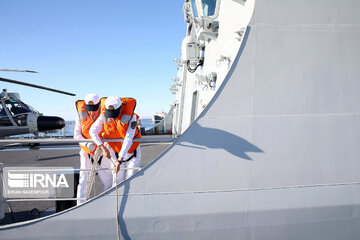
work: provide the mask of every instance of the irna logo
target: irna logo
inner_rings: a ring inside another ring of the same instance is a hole
[[[69,188],[69,185],[66,179],[64,174],[44,173],[16,173],[8,171],[8,186],[12,188],[46,188],[50,187],[54,188],[65,187]]]
[[[75,187],[74,183],[75,175],[73,168],[63,167],[5,167],[3,171],[3,196],[7,198],[69,198],[73,197]]]

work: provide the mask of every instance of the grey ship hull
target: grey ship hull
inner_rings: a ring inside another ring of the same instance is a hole
[[[360,1],[348,0],[339,2],[333,0],[303,1],[275,0],[257,0],[253,17],[246,31],[241,48],[225,81],[207,108],[180,138],[164,153],[152,163],[129,180],[119,185],[117,198],[115,188],[82,206],[42,220],[1,228],[0,239],[116,239],[118,228],[123,239],[341,239],[360,239],[360,233],[360,71]]]

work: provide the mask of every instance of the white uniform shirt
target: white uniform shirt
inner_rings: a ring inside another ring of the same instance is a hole
[[[80,119],[78,115],[76,115],[75,125],[74,130],[74,139],[80,140],[81,139],[85,139],[82,135],[81,127],[81,123]]]
[[[76,117],[74,131],[74,139],[78,140],[85,139],[82,134],[81,122],[79,116],[77,115]],[[82,145],[83,146],[85,146],[86,142],[80,142],[78,143]]]
[[[132,129],[131,126],[131,122],[136,121],[136,115],[133,115],[130,121],[129,126],[126,133],[119,156],[120,157],[125,158],[125,156],[129,150],[133,142],[133,136],[134,138],[136,128]],[[98,146],[102,144],[101,138],[99,137],[99,133],[100,133],[104,126],[105,121],[105,117],[102,113],[100,116],[91,127],[89,132],[91,137],[95,143]]]
[[[74,139],[78,140],[85,139],[82,134],[81,121],[79,117],[79,115],[76,115],[75,125],[74,130]],[[86,147],[86,142],[79,142],[80,145],[81,143],[81,145]]]

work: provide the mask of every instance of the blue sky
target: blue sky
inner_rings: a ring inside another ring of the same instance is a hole
[[[0,72],[1,77],[28,82],[75,93],[77,97],[73,97],[17,85],[0,82],[1,89],[6,88],[10,92],[19,92],[22,100],[46,115],[60,116],[67,120],[73,120],[76,114],[74,102],[78,99],[83,99],[87,93],[97,93],[102,96],[135,97],[138,102],[136,112],[142,117],[149,117],[157,111],[168,111],[173,100],[173,96],[168,89],[172,83],[171,78],[176,76],[176,66],[172,59],[181,57],[181,42],[185,35],[186,27],[182,12],[183,1],[145,0],[136,1],[106,0],[1,0],[0,5],[0,68],[28,69],[38,71],[38,74],[9,72]]]

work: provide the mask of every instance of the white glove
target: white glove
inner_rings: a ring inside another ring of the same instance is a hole
[[[95,150],[96,144],[93,142],[88,142],[84,145],[92,152]]]

